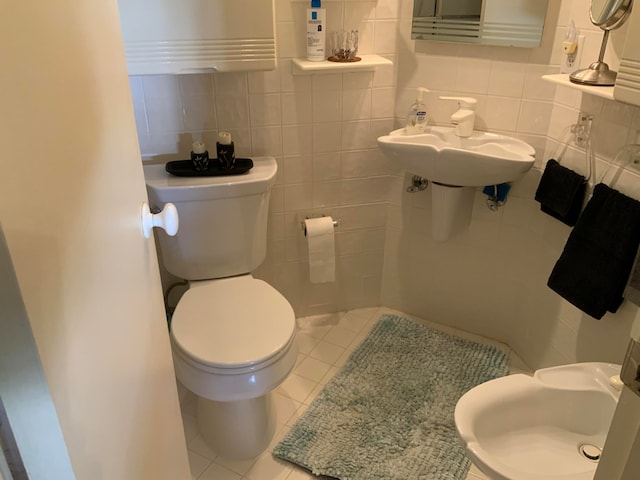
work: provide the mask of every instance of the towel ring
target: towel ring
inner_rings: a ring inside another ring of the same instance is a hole
[[[601,184],[613,165],[614,166],[620,157],[625,153],[632,152],[627,159],[618,165],[616,172],[609,183],[609,187],[614,188],[623,172],[630,164],[640,165],[640,144],[628,144],[621,148],[617,153],[613,161],[604,172],[600,179]]]
[[[570,143],[574,143],[578,146],[577,140],[580,136],[583,142],[586,142],[585,155],[586,170],[585,181],[589,182],[594,171],[595,158],[594,157],[591,138],[590,134],[585,132],[584,127],[578,124],[574,124],[564,128],[560,139],[561,141],[553,157],[560,165],[563,157]]]

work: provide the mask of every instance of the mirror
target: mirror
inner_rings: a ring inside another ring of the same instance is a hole
[[[623,23],[630,11],[632,0],[593,0],[590,9],[590,19],[593,24],[604,29],[615,29]]]
[[[604,35],[598,59],[587,68],[573,72],[570,76],[570,81],[574,83],[595,86],[614,86],[617,75],[617,72],[610,70],[608,65],[603,61],[610,30],[620,27],[624,22],[628,16],[631,10],[631,5],[633,0],[592,0],[590,10],[590,18],[592,23],[604,30]]]
[[[544,0],[414,0],[412,31],[412,39],[446,42],[454,42],[487,45],[510,46],[533,48],[540,46],[548,1]]]

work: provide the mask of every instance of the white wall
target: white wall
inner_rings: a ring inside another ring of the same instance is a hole
[[[291,76],[290,58],[305,56],[303,13],[308,1],[276,0],[276,16],[279,66],[275,72],[172,77],[143,77],[131,78],[142,150],[147,162],[187,158],[192,138],[202,138],[213,146],[218,130],[231,129],[242,155],[272,154],[279,160],[280,176],[272,197],[268,258],[257,274],[278,287],[293,305],[298,316],[380,303],[511,343],[533,367],[589,359],[620,361],[635,308],[625,304],[619,313],[599,322],[585,317],[545,287],[548,276],[564,245],[570,229],[541,213],[533,197],[543,163],[554,151],[562,127],[574,122],[580,106],[596,114],[599,160],[606,161],[640,129],[638,109],[563,90],[541,80],[542,74],[558,72],[560,45],[571,18],[587,37],[582,63],[586,65],[596,59],[603,34],[588,22],[588,0],[550,0],[541,48],[526,49],[410,41],[411,0],[346,1],[342,0],[322,2],[328,13],[328,29],[359,27],[361,53],[379,53],[393,60],[395,67],[374,72],[336,75]],[[433,90],[426,100],[433,123],[446,124],[456,104],[437,100],[438,95],[466,94],[479,98],[477,128],[515,135],[532,144],[537,150],[537,168],[514,186],[507,206],[497,213],[488,212],[479,193],[470,232],[444,245],[434,245],[429,236],[429,196],[427,192],[411,195],[403,193],[408,179],[380,155],[374,138],[400,125],[421,84]],[[312,286],[307,279],[306,246],[297,223],[309,213],[326,213],[343,220],[337,234],[338,283]],[[614,69],[617,65],[617,52],[621,52],[624,29],[613,33],[606,58]],[[581,154],[570,151],[566,161],[580,169]],[[627,194],[638,182],[623,180],[620,185]]]

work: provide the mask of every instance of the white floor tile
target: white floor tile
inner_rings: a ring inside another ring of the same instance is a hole
[[[304,329],[309,328],[317,328],[322,329],[322,327],[328,327],[339,324],[340,319],[342,312],[332,313],[322,314],[298,318],[296,322],[299,327]]]
[[[208,445],[200,435],[198,435],[188,443],[188,447],[189,451],[193,452],[212,461],[218,456]]]
[[[339,326],[357,333],[361,332],[363,328],[367,325],[370,320],[370,315],[357,314],[358,310],[351,310],[353,311],[346,312],[344,316],[340,318]]]
[[[290,374],[288,378],[276,389],[276,392],[291,398],[299,402],[303,402],[315,387],[317,383],[295,374]]]
[[[307,358],[307,355],[301,352],[299,352],[294,365],[294,368],[298,366],[303,361]]]
[[[323,315],[319,315],[297,318],[296,323],[299,330],[317,338],[322,339],[330,329],[333,326],[338,324],[340,320],[339,314],[327,314]]]
[[[318,480],[319,477],[312,474],[300,468],[296,468],[294,467],[291,472],[287,478],[287,480]]]
[[[192,451],[188,451],[188,458],[190,467],[191,475],[192,480],[196,479],[203,472],[204,472],[211,463],[210,459],[203,457]]]
[[[333,365],[336,360],[343,354],[345,349],[336,345],[323,341],[321,341],[311,352],[309,355],[311,357]]]
[[[352,352],[351,348],[350,350],[345,350],[338,358],[334,363],[334,367],[338,369],[345,365],[345,364],[349,358]]]
[[[276,413],[277,423],[285,425],[289,425],[290,418],[294,415],[302,403],[291,398],[276,392],[274,392],[271,397]]]
[[[331,368],[331,364],[321,361],[311,357],[307,357],[295,368],[294,373],[298,375],[314,382],[319,382]]]
[[[246,474],[250,469],[256,461],[256,458],[245,460],[237,460],[225,458],[221,456],[219,456],[215,459],[215,463],[226,468],[231,471],[242,476]]]
[[[466,480],[490,480],[489,478],[481,474],[482,476],[477,475],[470,473],[469,473],[466,478]]]
[[[303,403],[307,405],[310,405],[313,401],[317,397],[324,387],[325,386],[321,384],[317,384],[314,388],[306,398],[304,402]]]
[[[297,421],[304,413],[308,407],[308,405],[303,403],[294,413],[289,419],[286,424],[289,427],[293,426]]]
[[[512,350],[510,350],[509,360],[510,368],[510,373],[516,373],[514,372],[521,373],[532,372],[531,368]]]
[[[334,326],[327,334],[322,340],[339,346],[345,348],[351,344],[358,334],[358,333],[341,326]]]
[[[467,477],[467,479],[472,480],[489,480],[487,476],[482,473],[473,463],[470,468],[469,473]]]
[[[320,341],[322,340],[318,338],[311,335],[307,332],[298,331],[296,337],[297,342],[298,344],[299,352],[306,355],[310,353],[317,345]]]
[[[383,314],[382,309],[385,307],[366,307],[357,309],[351,310],[346,314],[351,314],[365,318],[369,320],[377,319]]]
[[[241,480],[242,477],[230,470],[215,463],[213,463],[198,478],[197,480]]]
[[[259,456],[257,460],[245,476],[250,480],[286,480],[291,472],[292,468],[289,463],[273,458],[270,451]]]
[[[322,379],[319,382],[320,385],[326,385],[335,375],[339,370],[339,366],[332,366]]]

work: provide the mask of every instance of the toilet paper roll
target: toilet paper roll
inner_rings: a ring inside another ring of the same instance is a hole
[[[325,283],[335,281],[335,249],[334,226],[332,217],[322,217],[305,220],[306,235],[308,243],[310,279],[311,283]]]

